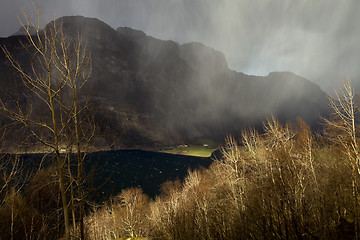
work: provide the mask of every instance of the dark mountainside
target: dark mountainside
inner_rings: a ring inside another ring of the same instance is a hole
[[[27,27],[21,27],[17,30],[19,31],[17,31],[10,36],[19,36],[26,35],[27,33],[26,29]],[[28,26],[28,32],[29,31],[31,35],[35,35],[36,33],[36,28],[33,26]]]
[[[184,143],[190,143],[198,138],[208,138],[220,141],[228,134],[238,135],[243,127],[250,126],[259,126],[265,118],[273,114],[283,122],[293,121],[299,116],[311,125],[316,127],[319,122],[319,116],[327,111],[327,95],[318,86],[303,78],[287,72],[276,72],[264,77],[246,75],[229,69],[224,54],[199,43],[190,43],[181,45],[172,41],[164,41],[148,36],[143,32],[124,27],[114,29],[97,19],[76,16],[60,18],[56,21],[63,21],[64,33],[72,37],[77,37],[78,33],[84,37],[93,59],[93,73],[88,85],[94,104],[98,131],[103,137],[98,142],[103,144],[105,140],[111,144],[115,139],[115,147],[148,147]],[[0,86],[3,91],[14,93],[24,92],[3,53],[0,53]],[[26,55],[18,42],[27,39],[23,36],[12,36],[0,39],[0,44],[7,46],[17,59],[27,62]]]

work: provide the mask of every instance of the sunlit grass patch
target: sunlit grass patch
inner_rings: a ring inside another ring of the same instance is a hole
[[[146,240],[149,238],[144,238],[132,237],[128,237],[126,238],[115,238],[115,240]]]
[[[178,154],[191,156],[206,157],[210,157],[212,153],[212,152],[216,150],[216,148],[209,147],[205,146],[187,146],[189,147],[185,147],[179,148],[181,147],[175,147],[171,149],[163,150],[161,150],[161,152],[173,154]]]

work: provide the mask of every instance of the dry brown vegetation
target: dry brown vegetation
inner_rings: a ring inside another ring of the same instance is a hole
[[[227,138],[226,144],[223,148],[223,158],[213,163],[210,168],[189,172],[184,182],[168,182],[163,185],[161,194],[153,200],[127,206],[114,201],[98,210],[88,217],[88,228],[106,228],[106,232],[115,234],[105,234],[104,230],[97,232],[105,239],[112,239],[116,237],[137,236],[147,237],[151,239],[359,239],[359,180],[358,125],[356,117],[359,111],[349,80],[345,82],[341,94],[329,100],[334,114],[325,120],[326,126],[323,134],[314,135],[308,125],[299,118],[297,124],[282,125],[273,116],[264,123],[264,134],[260,134],[252,129],[243,132],[242,139],[238,142],[232,137]],[[119,230],[130,226],[126,223],[130,213],[127,209],[139,206],[136,212],[139,225],[133,225],[131,232]],[[132,204],[137,201],[138,195],[127,194],[133,200],[126,200]],[[124,199],[125,191],[118,197]]]
[[[260,134],[254,129],[244,131],[241,139],[227,138],[226,143],[222,150],[222,158],[217,160],[207,169],[190,171],[183,182],[177,181],[164,183],[161,188],[161,194],[154,199],[150,199],[139,189],[134,188],[124,190],[104,205],[94,206],[84,220],[84,239],[113,239],[125,237],[155,239],[357,239],[359,235],[359,180],[358,131],[357,115],[359,110],[350,86],[350,82],[345,82],[343,94],[330,99],[334,114],[325,120],[326,126],[321,134],[314,135],[309,126],[300,118],[296,124],[280,124],[273,116],[264,123],[264,133]],[[18,240],[20,236],[26,239],[47,239],[56,238],[64,234],[62,221],[61,200],[57,171],[53,168],[39,170],[23,187],[11,177],[11,168],[7,168],[8,174],[3,167],[2,185],[1,220],[1,236],[8,236]],[[73,225],[70,236],[80,236],[80,221],[76,220]],[[14,166],[14,174],[20,173],[20,166]]]
[[[157,239],[359,239],[359,193],[360,187],[358,131],[359,126],[357,120],[359,109],[349,81],[345,81],[341,94],[330,100],[333,113],[328,119],[324,119],[326,126],[321,134],[314,135],[309,126],[300,118],[296,124],[280,124],[273,116],[264,123],[264,133],[260,134],[254,129],[244,131],[241,139],[227,138],[226,143],[222,150],[222,158],[217,160],[207,169],[190,171],[183,182],[177,181],[164,183],[161,189],[161,194],[154,199],[150,199],[139,189],[126,189],[102,206],[94,206],[84,220],[84,239],[114,239],[124,237]],[[1,236],[16,239],[46,239],[57,238],[64,234],[61,195],[56,168],[44,168],[36,172],[25,185],[16,180],[22,169],[18,161],[8,161],[1,168],[1,202],[0,206],[1,218]],[[74,220],[70,236],[82,237],[79,233],[81,220]],[[67,193],[70,200],[71,192],[69,187]]]

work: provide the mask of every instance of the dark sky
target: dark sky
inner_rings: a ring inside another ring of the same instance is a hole
[[[202,42],[225,53],[230,68],[249,74],[258,75],[266,75],[272,71],[290,71],[305,77],[318,84],[325,90],[329,91],[336,87],[345,75],[349,75],[353,82],[360,82],[360,0],[43,0],[40,5],[44,23],[54,19],[54,13],[58,17],[66,15],[80,15],[98,18],[113,27],[126,26],[141,30],[150,35],[166,40],[171,39],[181,43],[193,41]],[[21,13],[21,7],[31,10],[31,0],[1,0],[0,19],[0,36],[5,37],[16,31],[19,27],[16,16]]]

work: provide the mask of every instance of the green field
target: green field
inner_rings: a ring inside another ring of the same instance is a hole
[[[132,237],[128,237],[126,238],[115,238],[115,240],[146,240],[149,238],[142,238]]]
[[[128,237],[126,238],[115,238],[115,240],[147,240],[147,238],[142,238],[132,237]]]
[[[177,154],[193,156],[204,157],[210,157],[213,151],[217,150],[216,149],[215,147],[195,146],[190,146],[188,147],[181,148],[179,147],[175,147],[171,149],[167,150],[160,150],[160,152],[168,153],[173,154]]]

